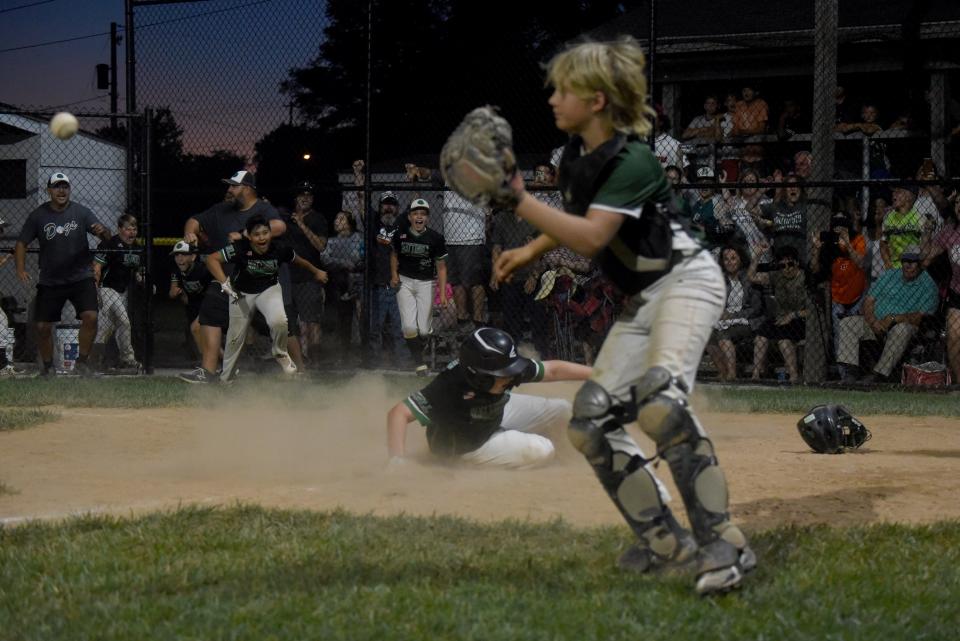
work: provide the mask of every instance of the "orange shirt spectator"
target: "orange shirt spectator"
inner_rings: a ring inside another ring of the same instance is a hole
[[[765,133],[769,114],[768,104],[762,99],[758,97],[755,91],[750,87],[744,87],[741,94],[743,99],[737,102],[733,118],[733,135],[755,135]]]
[[[831,268],[831,292],[833,301],[845,305],[851,305],[859,300],[866,288],[867,281],[865,272],[849,254],[842,254],[833,260]],[[866,251],[866,241],[861,233],[849,240],[854,252],[862,256]]]

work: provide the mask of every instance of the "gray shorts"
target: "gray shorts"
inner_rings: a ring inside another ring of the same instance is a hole
[[[321,323],[324,308],[325,294],[322,284],[316,281],[307,281],[292,283],[292,293],[293,301],[301,321],[309,323]]]
[[[487,274],[490,261],[485,245],[447,245],[448,254],[446,259],[447,271],[447,280],[452,286],[472,287],[480,285],[485,285],[488,280]]]

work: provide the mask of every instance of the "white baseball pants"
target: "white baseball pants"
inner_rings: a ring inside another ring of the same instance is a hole
[[[246,334],[255,311],[259,310],[263,315],[270,330],[272,346],[272,353],[286,370],[290,359],[287,352],[288,322],[284,308],[281,288],[279,284],[275,284],[259,294],[241,293],[239,301],[229,303],[229,325],[223,359],[221,381],[226,382],[232,377],[245,340]]]
[[[115,332],[121,360],[127,363],[135,362],[135,356],[131,341],[131,327],[127,309],[127,292],[121,293],[109,287],[100,287],[100,308],[97,320],[97,332],[94,343],[105,344]]]
[[[425,280],[419,280],[400,275],[400,287],[397,293],[397,300],[400,314],[401,326],[404,338],[427,337],[431,332],[431,326],[434,282]]]
[[[525,469],[542,465],[550,461],[555,455],[555,447],[550,439],[542,435],[553,425],[565,425],[570,419],[572,412],[570,403],[563,399],[541,397],[513,393],[505,406],[501,429],[496,432],[479,448],[460,457],[462,461],[479,466]]]
[[[720,267],[707,251],[702,251],[675,266],[671,272],[649,287],[631,298],[604,341],[595,361],[591,378],[598,383],[612,396],[624,402],[630,400],[630,388],[650,367],[661,366],[685,383],[688,394],[692,392],[698,367],[714,324],[720,317],[725,305],[726,288]],[[621,428],[604,435],[615,451],[648,458],[625,429]],[[654,475],[663,503],[671,499],[662,483]]]

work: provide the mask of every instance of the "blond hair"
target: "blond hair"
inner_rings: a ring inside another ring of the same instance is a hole
[[[547,65],[547,85],[551,85],[562,92],[571,92],[583,99],[590,99],[596,91],[602,92],[607,98],[606,114],[615,130],[646,137],[651,132],[656,113],[649,105],[645,72],[645,56],[638,42],[630,36],[624,36],[613,42],[585,42],[573,45],[555,56]]]

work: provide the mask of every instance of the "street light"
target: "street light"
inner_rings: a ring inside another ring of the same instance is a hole
[[[302,155],[304,161],[310,160],[311,156],[312,155],[308,152],[307,152]]]

